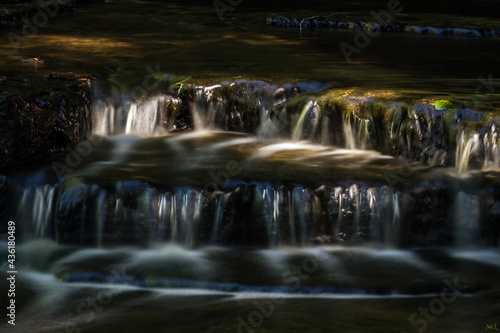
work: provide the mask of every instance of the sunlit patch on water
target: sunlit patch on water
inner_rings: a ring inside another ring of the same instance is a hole
[[[115,40],[111,38],[101,37],[90,38],[86,37],[81,37],[58,35],[45,35],[43,38],[44,43],[63,49],[79,52],[88,52],[97,53],[108,52],[111,50],[116,53],[119,49],[129,49],[133,48],[132,43]],[[42,37],[33,37],[37,39]]]

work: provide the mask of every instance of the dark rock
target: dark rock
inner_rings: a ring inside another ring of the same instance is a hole
[[[379,23],[358,21],[354,22],[339,20],[332,21],[325,17],[314,16],[314,17],[299,19],[280,16],[276,17],[270,17],[266,19],[266,25],[272,26],[292,28],[297,28],[304,30],[322,28],[338,29],[354,31],[357,30],[364,30],[374,32],[405,32],[423,34],[431,34],[447,36],[483,37],[491,37],[498,33],[498,30],[486,28],[487,29],[450,28],[446,28],[423,27],[411,25],[407,23],[391,23],[387,22]]]
[[[90,81],[86,79],[67,82],[57,82],[51,83],[46,80],[35,82],[23,82],[8,79],[0,81],[0,167],[13,166],[33,162],[46,157],[50,153],[67,150],[75,148],[79,141],[85,139],[91,127],[90,117],[91,91]]]
[[[12,203],[12,198],[16,196],[13,187],[12,181],[7,177],[2,175],[0,178],[0,219],[3,221],[0,224],[0,234],[7,234],[7,222],[14,219],[16,215],[16,207]]]
[[[404,223],[401,229],[401,247],[444,247],[454,245],[453,205],[455,198],[449,184],[445,182],[432,181],[419,184],[410,190],[406,195],[406,200],[404,210],[404,217],[400,222]]]

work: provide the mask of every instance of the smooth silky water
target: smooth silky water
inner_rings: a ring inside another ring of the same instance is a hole
[[[212,85],[225,80],[245,79],[265,81],[274,92],[284,83],[295,83],[314,96],[325,89],[340,89],[351,95],[383,96],[393,101],[405,98],[471,99],[482,109],[497,112],[498,91],[476,93],[479,75],[500,74],[496,53],[500,39],[381,33],[348,65],[338,46],[341,41],[352,43],[355,33],[338,31],[305,31],[264,27],[266,15],[300,13],[305,16],[340,11],[366,16],[372,5],[316,1],[306,10],[282,1],[264,8],[261,2],[242,3],[221,23],[211,3],[166,4],[156,1],[115,1],[83,7],[84,12],[59,14],[14,54],[8,43],[0,44],[0,74],[33,78],[49,72],[74,71],[93,74],[93,149],[70,171],[52,168],[52,160],[64,163],[66,156],[55,156],[47,164],[6,171],[0,179],[5,196],[3,207],[17,224],[18,248],[16,294],[16,325],[1,332],[424,332],[479,332],[488,324],[500,321],[500,280],[498,170],[500,166],[498,146],[490,147],[482,165],[468,165],[477,138],[463,134],[452,166],[434,167],[388,156],[370,142],[367,124],[350,122],[346,117],[340,126],[341,145],[332,137],[320,106],[311,99],[283,130],[269,112],[277,101],[262,99],[259,129],[253,134],[225,131],[217,121],[218,108],[205,108],[202,95],[190,102],[195,131],[181,133],[165,130],[158,108],[172,97],[164,91],[149,91],[146,98],[134,99],[130,91],[141,85],[149,67],[188,83]],[[443,17],[456,22],[474,22],[461,1]],[[433,15],[422,6],[408,4],[409,14],[432,22]],[[476,14],[486,25],[494,21],[484,2],[478,3]],[[393,187],[386,176],[400,174],[402,164],[410,176]],[[6,291],[6,266],[2,266],[0,287]],[[40,56],[37,64],[20,60]],[[7,257],[5,242],[0,244],[3,258]],[[386,8],[382,1],[375,9]]]

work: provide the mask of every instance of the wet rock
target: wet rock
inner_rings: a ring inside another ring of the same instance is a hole
[[[480,214],[480,221],[478,224],[480,245],[487,246],[498,247],[500,240],[500,175],[496,169],[492,169],[491,171],[486,172],[482,182],[479,182],[474,185],[481,187],[477,195],[478,196],[480,205],[478,210]]]
[[[266,25],[271,26],[294,28],[298,28],[302,30],[325,28],[347,30],[353,31],[358,30],[364,30],[370,32],[402,32],[424,34],[430,34],[446,36],[481,37],[492,37],[500,34],[500,30],[488,28],[479,29],[457,28],[446,28],[424,27],[403,23],[394,23],[384,22],[380,23],[368,22],[354,22],[339,20],[332,20],[328,17],[324,17],[316,16],[308,18],[291,18],[280,16],[276,17],[270,17],[266,19]]]
[[[16,209],[15,204],[12,203],[12,198],[15,198],[16,196],[15,190],[13,188],[13,183],[10,178],[2,175],[0,178],[0,217],[3,221],[0,225],[0,234],[7,234],[7,222],[14,219],[16,215]]]
[[[82,81],[86,81],[92,78],[92,76],[90,75],[82,74],[78,74],[73,72],[69,72],[67,73],[51,73],[46,75],[46,78],[51,79],[57,79],[69,81],[78,81],[78,80]]]
[[[79,141],[85,138],[91,127],[90,119],[91,91],[89,79],[65,82],[53,82],[46,80],[36,81],[0,80],[0,167],[13,166],[37,161],[54,152],[69,150],[75,147]]]
[[[405,218],[399,221],[403,223],[401,230],[401,247],[441,247],[452,246],[454,243],[454,228],[452,211],[454,199],[453,191],[446,182],[430,181],[418,185],[411,189],[406,194],[405,207],[403,208]]]
[[[63,244],[68,244],[86,246],[93,246],[97,245],[112,246],[126,244],[147,245],[151,240],[151,221],[147,212],[142,210],[141,199],[145,189],[145,185],[137,182],[127,182],[113,186],[106,187],[81,183],[79,179],[70,178],[63,183],[57,209],[57,219],[58,241]]]
[[[190,109],[189,100],[181,85],[177,85],[175,89],[175,96],[170,96],[163,101],[159,106],[163,127],[172,132],[179,132],[193,130],[194,126],[193,112]]]
[[[251,133],[255,133],[260,124],[260,117],[262,110],[263,104],[269,104],[272,94],[269,88],[265,87],[259,87],[251,82],[242,82],[238,83],[222,84],[208,87],[191,86],[190,96],[192,95],[190,109],[197,114],[204,123],[204,127]]]

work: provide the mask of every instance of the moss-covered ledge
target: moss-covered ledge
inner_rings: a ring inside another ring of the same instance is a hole
[[[13,77],[0,76],[0,164],[1,168],[36,162],[51,153],[69,150],[75,147],[79,141],[85,139],[91,128],[91,116],[90,112],[91,100],[91,86],[89,78],[73,75],[54,75],[37,81],[29,81]]]

